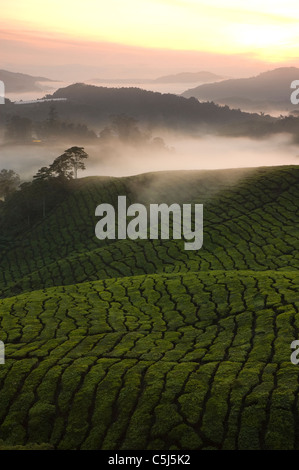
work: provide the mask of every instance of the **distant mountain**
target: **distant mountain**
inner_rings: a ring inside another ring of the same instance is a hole
[[[227,77],[220,76],[210,72],[205,71],[195,72],[196,73],[188,72],[180,73],[171,75],[163,76],[152,81],[155,83],[194,83],[198,82],[207,83],[220,81],[225,79]]]
[[[5,86],[5,92],[9,93],[28,92],[41,91],[45,90],[45,87],[41,86],[38,82],[52,82],[54,81],[44,77],[39,77],[31,76],[26,74],[10,72],[5,70],[0,70],[0,80],[4,82]]]
[[[275,69],[250,78],[234,79],[225,80],[218,83],[208,84],[201,85],[195,88],[186,91],[181,95],[187,98],[192,97],[202,100],[211,100],[218,103],[232,105],[236,105],[240,104],[244,107],[252,107],[261,104],[281,107],[283,106],[290,110],[292,107],[290,100],[291,92],[290,85],[293,80],[299,80],[299,68],[293,67],[284,67]]]
[[[154,82],[154,81],[150,79],[140,78],[93,78],[95,79],[87,80],[86,84],[113,84],[118,85],[116,84],[130,85],[135,84],[133,85],[149,84]]]
[[[228,77],[220,76],[212,73],[203,71],[193,73],[191,72],[186,72],[164,76],[159,77],[155,79],[135,78],[129,78],[121,79],[113,78],[107,79],[97,78],[87,81],[92,83],[131,84],[148,84],[187,83],[205,83],[216,82],[222,80]]]

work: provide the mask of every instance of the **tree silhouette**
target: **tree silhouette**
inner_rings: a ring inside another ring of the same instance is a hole
[[[85,168],[84,160],[88,158],[88,154],[85,152],[83,147],[78,147],[74,146],[66,150],[63,154],[56,158],[50,167],[50,173],[59,177],[65,177],[68,179],[77,178],[77,174],[78,170],[84,170]]]
[[[38,192],[36,193],[40,192],[41,196],[42,204],[42,209],[43,219],[46,215],[46,197],[47,193],[49,190],[49,185],[51,181],[53,178],[50,167],[42,167],[33,177],[33,188]]]
[[[149,136],[141,131],[138,126],[138,120],[133,117],[129,116],[125,114],[118,114],[120,115],[115,115],[111,117],[111,127],[112,131],[116,134],[121,142],[126,143],[140,143],[144,142],[148,140]]]
[[[57,134],[60,124],[58,118],[58,114],[56,110],[55,106],[51,105],[49,111],[48,117],[46,121],[46,126],[48,135],[50,136],[54,136]]]
[[[41,167],[43,168],[39,169],[37,173],[33,177],[33,181],[36,182],[44,181],[49,179],[52,175],[50,168],[51,167]]]

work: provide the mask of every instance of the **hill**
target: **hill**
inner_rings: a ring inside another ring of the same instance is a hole
[[[26,74],[11,72],[4,70],[0,70],[0,80],[4,82],[5,86],[6,93],[31,92],[38,91],[36,92],[46,89],[38,82],[52,82],[54,81],[47,78],[31,76]]]
[[[0,439],[8,446],[40,444],[62,449],[298,449],[297,429],[298,409],[298,371],[290,362],[290,344],[298,335],[299,280],[298,235],[299,166],[239,170],[188,172],[161,172],[125,178],[85,178],[75,182],[69,194],[44,218],[27,230],[21,219],[14,222],[24,228],[1,253],[0,303],[1,339],[6,345],[6,365],[0,367]],[[157,202],[204,203],[204,245],[200,251],[184,251],[182,240],[112,240],[101,242],[94,237],[95,208],[100,202],[114,203],[119,194],[126,195],[130,202],[152,203]]]
[[[238,79],[231,79],[222,81],[218,83],[208,84],[201,85],[195,88],[188,90],[181,95],[187,98],[195,97],[201,100],[212,100],[219,103],[236,106],[239,105],[244,109],[256,109],[259,105],[261,110],[266,107],[266,110],[273,108],[291,109],[295,108],[290,101],[291,92],[290,85],[293,80],[298,80],[299,74],[299,69],[295,67],[284,67],[266,72],[254,77]]]
[[[42,100],[20,106],[7,102],[1,109],[0,124],[3,128],[13,115],[32,120],[32,128],[39,128],[41,123],[48,119],[54,98],[56,111],[60,120],[73,123],[75,125],[84,124],[97,133],[110,122],[111,116],[124,114],[137,119],[142,126],[148,130],[159,133],[161,128],[197,136],[205,135],[211,133],[229,136],[237,136],[262,137],[277,133],[290,133],[297,140],[299,118],[294,116],[287,116],[283,118],[278,118],[268,115],[244,112],[239,109],[231,109],[227,106],[221,106],[210,101],[200,102],[194,97],[186,98],[172,94],[164,94],[132,87],[114,88],[102,87],[78,83],[57,90],[52,95],[48,94],[45,97],[47,101]]]
[[[188,99],[171,94],[165,94],[143,90],[138,88],[110,88],[81,84],[75,84],[68,87],[57,90],[52,96],[54,98],[65,98],[71,103],[76,106],[80,105],[82,107],[77,111],[84,113],[84,107],[89,110],[89,115],[95,115],[107,119],[110,114],[128,114],[144,122],[150,122],[158,125],[167,125],[176,128],[194,128],[208,123],[212,126],[226,122],[237,122],[248,120],[251,116],[236,110],[230,110],[226,108],[221,108],[212,103],[200,103],[192,98]]]
[[[159,83],[204,83],[215,82],[224,79],[224,77],[217,75],[213,73],[204,71],[198,72],[186,72],[168,75],[159,77],[155,79],[135,78],[124,78],[126,79],[118,78],[95,78],[87,82],[108,84],[106,83],[117,84],[135,84],[140,86],[140,84]]]
[[[289,167],[270,169],[225,170],[184,172],[163,172],[125,178],[82,178],[64,201],[43,220],[24,233],[30,208],[26,208],[26,200],[20,208],[9,205],[9,212],[16,216],[1,220],[2,234],[7,226],[18,225],[21,233],[12,246],[1,254],[1,269],[0,288],[4,291],[4,295],[58,285],[115,277],[136,275],[136,267],[131,267],[132,258],[143,260],[137,270],[138,274],[192,270],[200,271],[240,269],[259,270],[298,269],[298,258],[296,254],[296,226],[293,213],[296,206],[296,192],[298,188],[298,169]],[[185,252],[182,240],[162,241],[126,240],[101,242],[94,237],[94,229],[97,219],[94,215],[95,207],[103,201],[117,206],[117,194],[126,195],[130,202],[153,203],[161,201],[171,203],[175,202],[182,203],[200,201],[205,204],[205,237],[204,250]],[[88,257],[88,273],[82,270]],[[246,250],[246,242],[250,241],[251,251]],[[292,202],[289,208],[284,209],[287,200]],[[225,213],[220,209],[226,203]],[[273,225],[277,232],[274,237]],[[175,249],[175,257],[170,255]],[[278,237],[282,239],[277,246]],[[42,216],[42,200],[40,212]]]
[[[227,107],[221,107],[212,102],[199,103],[197,99],[193,98],[187,99],[183,97],[171,94],[164,94],[143,90],[139,88],[109,88],[83,84],[78,83],[59,89],[51,95],[47,94],[45,98],[50,99],[65,98],[65,102],[56,102],[55,106],[60,118],[86,124],[97,131],[109,121],[112,115],[125,114],[135,118],[150,129],[170,128],[171,130],[198,134],[206,132],[221,131],[225,126],[225,132],[234,132],[242,127],[242,132],[253,132],[257,129],[265,133],[273,131],[276,119],[269,116],[261,116],[257,114],[245,113],[239,110],[232,110]],[[13,115],[25,117],[38,122],[47,120],[52,102],[39,102],[20,106],[9,103],[2,107],[0,118],[2,125]]]
[[[209,72],[205,71],[198,72],[186,72],[164,76],[159,77],[153,81],[159,83],[193,83],[198,82],[205,83],[216,82],[224,79],[225,77]]]

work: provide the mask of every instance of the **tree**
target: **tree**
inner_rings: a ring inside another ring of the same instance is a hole
[[[60,177],[65,177],[68,179],[77,178],[77,174],[78,170],[84,170],[85,168],[84,160],[88,158],[88,154],[85,152],[83,147],[77,147],[75,146],[68,149],[60,156],[56,158],[50,167],[51,173]]]
[[[48,117],[46,121],[46,131],[48,135],[48,136],[52,137],[56,135],[58,132],[59,126],[60,124],[58,120],[58,114],[56,110],[55,106],[51,105],[49,111]]]
[[[48,189],[49,183],[51,179],[53,176],[51,171],[49,167],[42,167],[33,177],[33,182],[34,188],[38,188],[36,189],[41,192],[42,207],[43,219],[46,215],[46,196]]]
[[[145,142],[149,139],[149,135],[141,131],[138,126],[138,120],[132,117],[125,114],[121,114],[119,115],[115,115],[111,117],[111,129],[118,137],[121,142],[125,143],[140,144]]]
[[[52,177],[52,173],[50,167],[41,167],[43,168],[39,169],[37,173],[33,177],[33,181],[36,182],[45,181]]]
[[[9,195],[15,191],[18,187],[20,183],[20,178],[18,174],[17,174],[12,170],[2,169],[0,173],[0,198],[4,197],[5,201]]]

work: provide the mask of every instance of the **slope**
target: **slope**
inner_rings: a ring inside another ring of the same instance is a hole
[[[1,339],[5,342],[7,362],[0,369],[0,439],[8,446],[48,446],[59,449],[299,449],[298,372],[290,361],[290,343],[298,337],[299,280],[298,259],[298,166],[256,169],[201,172],[169,172],[118,179],[87,178],[80,181],[72,194],[45,219],[15,241],[1,256],[2,298],[0,302]],[[94,237],[94,208],[100,202],[114,202],[118,194],[127,194],[131,202],[204,202],[204,247],[197,252],[185,252],[180,241],[116,241],[99,247]]]
[[[89,178],[81,180],[64,202],[53,210],[49,216],[17,239],[1,254],[0,287],[3,296],[9,295],[56,285],[63,285],[92,280],[152,273],[186,271],[208,271],[216,269],[236,270],[298,269],[298,191],[299,167],[277,167],[242,170],[226,170],[198,172],[170,172],[142,175],[134,177],[105,179]],[[127,195],[128,201],[146,203],[155,202],[204,203],[204,247],[198,251],[185,251],[181,240],[120,240],[98,241],[93,233],[98,219],[94,216],[96,205],[105,202],[117,206],[117,195]],[[18,220],[22,227],[26,223]]]
[[[201,100],[212,100],[218,103],[237,106],[239,102],[243,104],[242,109],[250,109],[250,103],[252,108],[261,105],[270,105],[286,109],[296,108],[290,103],[291,90],[290,86],[293,81],[298,79],[299,75],[299,69],[295,67],[283,67],[266,72],[254,77],[237,79],[229,79],[217,83],[205,84],[199,86],[185,91],[182,95],[187,98],[195,97]]]

